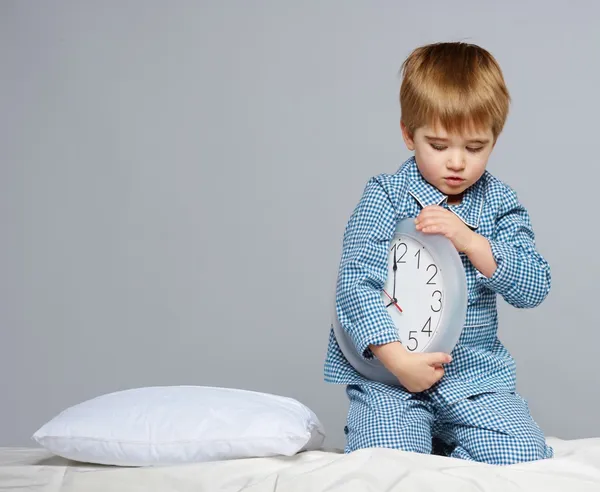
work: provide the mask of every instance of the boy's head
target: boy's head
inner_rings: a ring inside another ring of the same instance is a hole
[[[408,148],[415,153],[417,164],[425,179],[449,196],[459,198],[465,190],[479,179],[485,170],[489,156],[504,126],[508,113],[510,98],[500,67],[491,54],[479,46],[464,43],[452,42],[427,45],[413,51],[402,65],[403,78],[400,95],[402,133]]]

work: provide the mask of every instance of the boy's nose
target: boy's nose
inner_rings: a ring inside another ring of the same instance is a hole
[[[449,170],[456,171],[460,171],[464,169],[465,167],[465,163],[463,159],[459,157],[447,160],[447,167]]]

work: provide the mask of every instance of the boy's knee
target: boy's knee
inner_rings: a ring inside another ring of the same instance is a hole
[[[494,457],[497,464],[513,464],[541,460],[547,458],[549,453],[547,446],[543,437],[534,435],[529,435],[510,438],[510,444],[504,448],[504,446],[500,447]]]
[[[505,465],[535,461],[553,457],[553,449],[546,444],[545,437],[541,429],[532,418],[525,402],[521,397],[509,394],[499,393],[480,394],[466,401],[464,409],[468,418],[463,420],[459,425],[452,427],[452,433],[458,446],[453,453],[453,456],[496,465]]]
[[[514,436],[498,434],[496,439],[484,440],[467,449],[456,449],[456,457],[467,458],[477,461],[495,465],[508,465],[545,459],[553,456],[552,448],[546,445],[545,439],[536,433],[526,435]],[[464,456],[465,452],[469,456]]]
[[[531,418],[526,426],[519,431],[506,438],[509,438],[508,445],[505,452],[498,454],[499,461],[504,460],[510,464],[542,460],[553,456],[552,448],[547,446],[544,434],[537,424]]]

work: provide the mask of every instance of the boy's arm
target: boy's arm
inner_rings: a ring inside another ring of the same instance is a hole
[[[397,217],[389,195],[376,177],[369,180],[362,195],[347,224],[344,235],[343,248],[338,277],[336,297],[336,305],[338,318],[341,325],[349,334],[359,354],[364,357],[372,358],[371,345],[380,345],[399,341],[396,328],[381,298],[381,293],[387,277],[388,243],[395,229]]]
[[[515,192],[509,188],[504,198],[504,205],[497,220],[493,238],[489,240],[478,234],[472,246],[466,253],[477,270],[477,281],[501,295],[511,305],[518,308],[531,308],[540,304],[548,295],[551,284],[551,276],[549,264],[536,250],[534,234],[528,212],[518,200]]]

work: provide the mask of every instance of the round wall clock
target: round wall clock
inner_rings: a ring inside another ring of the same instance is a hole
[[[397,329],[399,340],[409,352],[440,352],[451,353],[459,338],[465,321],[468,297],[465,271],[461,259],[452,242],[443,236],[426,234],[416,230],[413,218],[400,220],[389,244],[388,259],[388,275],[381,294],[381,300]],[[400,385],[398,380],[377,358],[367,359],[360,356],[347,332],[341,327],[334,305],[333,330],[342,352],[353,367],[366,378],[389,384]]]

